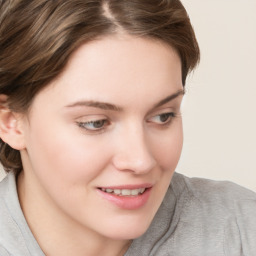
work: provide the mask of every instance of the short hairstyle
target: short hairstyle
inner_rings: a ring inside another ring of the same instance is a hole
[[[8,107],[15,112],[26,112],[29,108],[34,96],[62,72],[73,52],[81,45],[90,41],[102,38],[108,35],[115,34],[121,31],[133,36],[150,38],[162,41],[174,48],[179,55],[182,65],[182,80],[184,87],[187,75],[198,63],[200,54],[198,44],[189,18],[185,9],[179,0],[0,0],[0,93],[8,96]],[[12,170],[19,172],[23,169],[19,151],[12,148],[0,139],[0,160],[6,171]]]

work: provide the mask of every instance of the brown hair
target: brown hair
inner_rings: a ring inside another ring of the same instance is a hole
[[[182,81],[184,86],[188,72],[194,68],[199,60],[199,49],[190,20],[180,0],[62,0],[0,0],[0,94],[8,95],[8,107],[15,112],[23,112],[27,111],[35,95],[44,87],[61,73],[71,55],[80,45],[89,41],[122,31],[128,34],[143,37],[147,37],[160,40],[172,46],[179,54],[182,64]],[[14,170],[18,172],[22,170],[22,165],[19,151],[13,149],[7,144],[0,140],[0,160],[6,170]]]

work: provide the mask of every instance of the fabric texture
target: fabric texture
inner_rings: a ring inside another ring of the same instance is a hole
[[[207,256],[256,256],[256,193],[229,182],[220,182],[197,178],[188,178],[175,172],[170,186],[164,199],[154,219],[146,233],[133,241],[125,256]],[[0,256],[44,256],[44,255],[28,226],[21,209],[17,194],[15,177],[13,173],[9,173],[0,184]]]

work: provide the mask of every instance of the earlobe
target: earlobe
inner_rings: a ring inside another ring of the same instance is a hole
[[[11,111],[7,105],[7,96],[5,95],[0,95],[0,135],[1,139],[11,147],[17,150],[20,150],[25,148],[24,141],[24,136],[20,123],[21,121],[18,114]]]

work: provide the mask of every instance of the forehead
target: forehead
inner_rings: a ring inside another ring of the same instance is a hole
[[[130,36],[112,36],[81,45],[71,57],[64,71],[50,86],[46,87],[46,91],[51,91],[52,95],[46,97],[52,97],[55,102],[61,99],[66,101],[83,100],[83,98],[90,100],[97,100],[109,102],[113,101],[119,105],[125,104],[127,100],[144,100],[148,98],[154,100],[154,97],[163,98],[168,94],[175,92],[182,87],[181,70],[181,62],[179,57],[175,50],[169,46],[161,42],[149,39]]]

